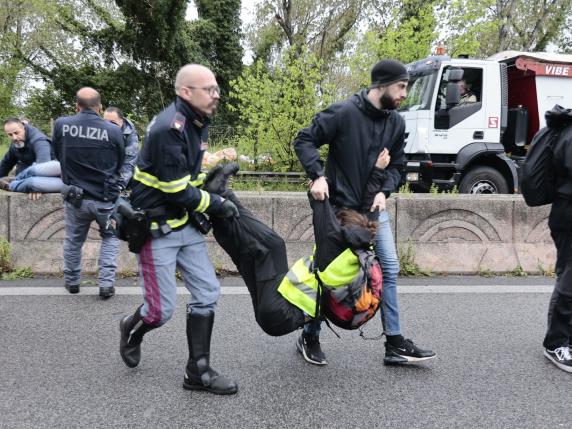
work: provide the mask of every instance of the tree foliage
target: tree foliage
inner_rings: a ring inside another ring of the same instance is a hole
[[[282,47],[297,48],[296,54],[301,54],[301,48],[305,46],[326,64],[337,53],[341,52],[344,48],[351,31],[359,21],[366,0],[263,0],[258,8],[256,23],[250,30],[250,41],[254,54],[254,58],[269,62],[280,57]]]
[[[13,51],[17,58],[45,82],[44,88],[35,91],[30,102],[31,113],[38,114],[42,111],[53,117],[72,111],[75,92],[82,86],[92,86],[100,91],[105,104],[113,104],[132,114],[143,123],[168,104],[174,96],[173,83],[176,72],[183,64],[200,63],[211,67],[220,78],[223,92],[228,93],[230,80],[239,75],[242,55],[240,44],[240,21],[239,16],[240,0],[204,0],[196,1],[200,19],[191,22],[184,20],[189,0],[156,0],[152,2],[135,0],[50,0],[53,12],[50,18],[53,26],[63,37],[64,45],[40,44],[35,53],[17,49]]]
[[[433,11],[435,2],[418,0],[377,0],[370,3],[366,12],[369,22],[366,31],[356,37],[355,48],[348,54],[341,55],[334,64],[341,62],[346,66],[334,68],[328,65],[328,80],[335,82],[340,97],[346,96],[360,88],[369,85],[371,67],[382,58],[392,58],[407,63],[425,57],[430,53],[432,43],[436,37],[436,21]]]
[[[442,23],[442,31],[446,32],[445,43],[450,54],[466,54],[478,57],[485,57],[504,50],[543,51],[552,43],[556,43],[565,26],[566,17],[570,15],[572,8],[571,0],[447,0],[440,3],[439,14]]]
[[[231,108],[240,114],[240,126],[238,146],[240,153],[249,155],[260,166],[260,160],[271,159],[277,169],[283,171],[299,170],[298,161],[293,148],[292,143],[299,130],[309,125],[314,114],[332,102],[332,88],[320,86],[323,76],[321,72],[321,61],[312,53],[305,49],[300,50],[295,46],[284,53],[280,64],[270,69],[260,60],[247,69],[243,73],[233,84],[231,95],[232,103]]]

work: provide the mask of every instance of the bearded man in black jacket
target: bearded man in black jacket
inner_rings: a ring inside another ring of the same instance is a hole
[[[381,60],[371,70],[371,85],[342,102],[333,104],[315,116],[310,126],[300,131],[294,143],[295,150],[306,172],[312,181],[310,192],[316,200],[329,199],[336,208],[348,208],[367,213],[370,217],[378,220],[379,224],[375,242],[375,251],[381,263],[383,274],[383,285],[382,320],[386,337],[384,364],[398,364],[426,360],[436,357],[434,352],[417,347],[411,340],[404,338],[401,334],[396,286],[399,269],[399,262],[386,208],[386,200],[399,186],[405,158],[404,147],[405,122],[396,110],[405,98],[409,78],[407,70],[400,62],[392,60]],[[308,362],[320,365],[326,364],[326,359],[319,342],[320,322],[316,320],[305,325],[304,330],[297,343],[298,350]],[[388,164],[384,170],[385,179],[377,191],[371,207],[362,207],[368,178],[380,154],[388,158]],[[323,145],[330,145],[325,167],[318,150]]]

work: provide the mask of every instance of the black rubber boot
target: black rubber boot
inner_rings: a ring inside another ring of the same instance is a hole
[[[140,314],[142,306],[140,306],[133,315],[129,315],[122,318],[119,325],[120,333],[120,354],[124,362],[128,367],[133,368],[139,364],[141,357],[141,349],[140,345],[143,339],[144,334],[156,328],[155,327],[144,322]]]
[[[214,322],[214,312],[207,315],[191,314],[187,314],[187,328],[186,328],[189,351],[189,358],[185,373],[183,388],[187,390],[204,390],[215,394],[224,395],[237,393],[238,387],[236,382],[223,375],[219,374],[209,366],[211,336]]]
[[[228,181],[231,176],[236,175],[240,168],[236,162],[232,162],[222,166],[218,165],[212,168],[207,175],[203,184],[202,189],[210,193],[214,193],[223,196],[227,190]]]

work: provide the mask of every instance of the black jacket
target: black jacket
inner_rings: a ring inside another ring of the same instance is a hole
[[[7,176],[14,166],[16,166],[16,175],[33,164],[46,162],[51,160],[51,145],[50,141],[43,133],[33,126],[25,124],[25,141],[24,148],[17,149],[12,143],[7,152],[0,163],[0,177]]]
[[[177,97],[175,101],[155,117],[150,124],[137,160],[133,181],[132,203],[133,207],[144,209],[165,208],[168,212],[168,219],[178,218],[182,219],[188,211],[204,212],[213,206],[222,204],[218,195],[208,193],[197,188],[203,155],[207,147],[208,129],[208,119],[200,116],[181,98]],[[173,228],[183,227],[186,222],[181,224],[172,224]]]
[[[306,172],[312,180],[325,175],[329,184],[330,199],[334,205],[359,210],[362,205],[366,184],[378,156],[384,148],[388,148],[391,158],[390,163],[386,169],[387,176],[378,192],[384,192],[387,197],[399,187],[404,161],[404,142],[405,122],[396,111],[376,109],[367,98],[367,90],[363,90],[344,101],[334,104],[315,116],[310,126],[300,131],[294,143],[295,150]],[[323,145],[329,145],[329,150],[325,173],[318,149]]]
[[[549,219],[549,225],[552,230],[572,230],[572,109],[565,109],[559,106],[556,106],[545,114],[547,126],[561,130],[554,147],[554,154],[557,194],[551,208]]]
[[[65,184],[78,186],[84,190],[84,197],[104,201],[115,201],[119,194],[120,188],[120,180],[119,171],[124,162],[125,154],[123,136],[119,127],[102,119],[95,111],[85,110],[75,115],[59,118],[54,122],[53,137],[54,147],[56,158],[60,161],[62,172],[62,180]]]

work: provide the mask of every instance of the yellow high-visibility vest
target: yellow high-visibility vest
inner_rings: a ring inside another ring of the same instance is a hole
[[[316,303],[318,291],[318,280],[312,270],[313,256],[309,256],[298,260],[286,274],[278,288],[278,292],[289,302],[304,311],[304,313],[312,317],[316,317]],[[359,270],[359,258],[348,248],[334,259],[326,268],[324,271],[318,271],[318,275],[322,282],[324,287],[335,288],[344,286],[352,282]]]

